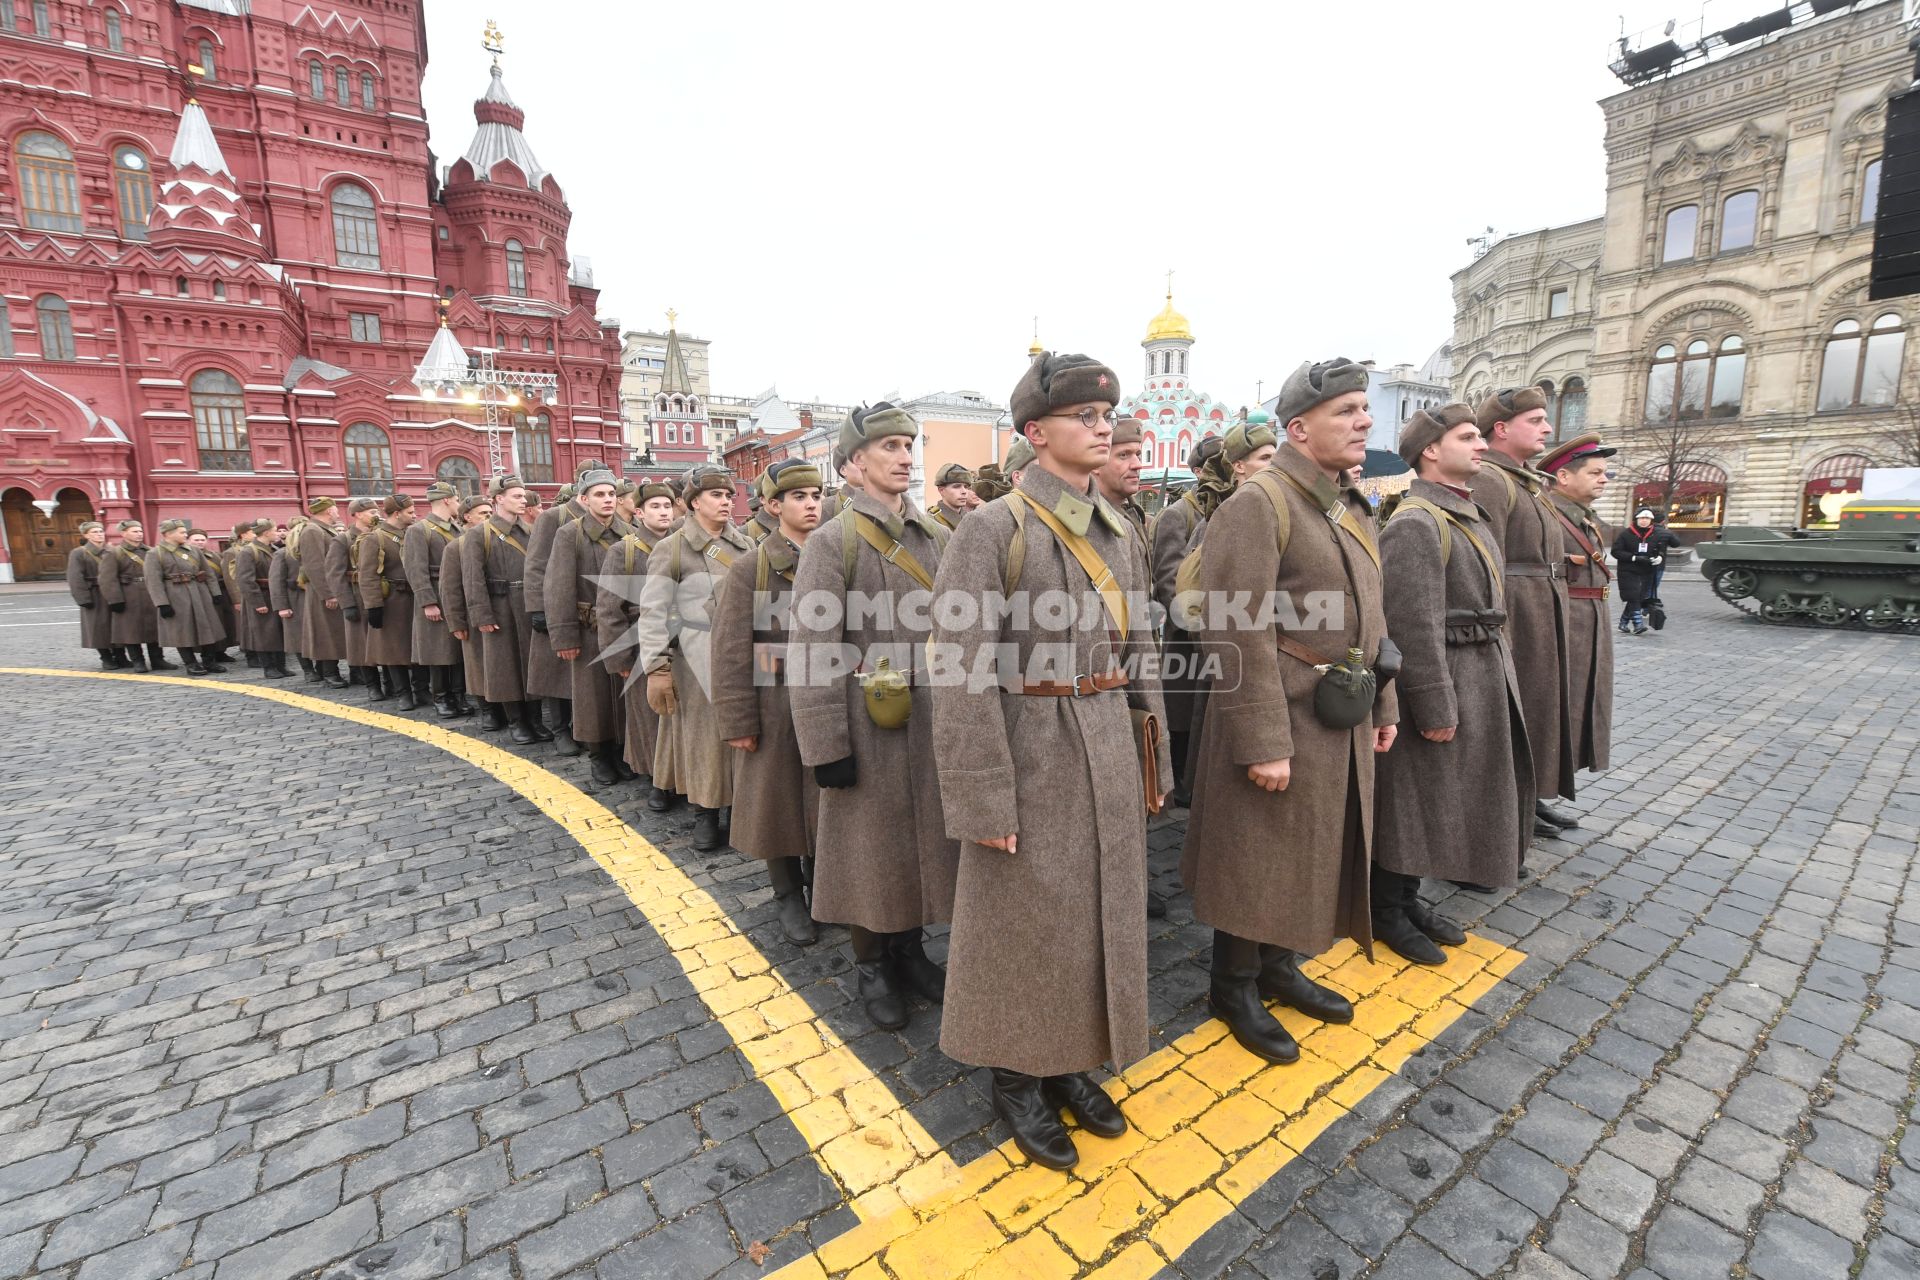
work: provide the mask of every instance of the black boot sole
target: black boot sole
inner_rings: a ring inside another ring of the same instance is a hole
[[[1210,993],[1208,999],[1208,1007],[1228,1028],[1235,1041],[1248,1052],[1266,1061],[1281,1065],[1287,1065],[1297,1062],[1299,1058],[1299,1049],[1297,1043],[1291,1043],[1291,1047],[1263,1048],[1250,1043],[1225,1015]]]
[[[1072,1159],[1066,1160],[1050,1156],[1027,1144],[1020,1132],[1012,1123],[996,1100],[992,1108],[996,1116],[1007,1128],[1017,1148],[1033,1163],[1042,1167],[1063,1172],[1073,1169],[1079,1163],[1079,1155],[1076,1148]]]

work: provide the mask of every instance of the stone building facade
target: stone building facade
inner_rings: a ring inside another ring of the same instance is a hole
[[[513,462],[540,484],[619,447],[617,336],[598,321],[591,275],[567,247],[570,212],[559,184],[537,161],[497,65],[476,103],[473,139],[443,175],[435,174],[419,92],[427,49],[417,0],[323,8],[288,0],[126,0],[29,6],[7,2],[16,22],[0,22],[0,503],[5,515],[0,576],[58,576],[82,520],[184,516],[219,534],[244,516],[292,516],[310,496],[421,490],[437,476],[470,488],[489,467],[483,409],[459,397],[428,397],[409,380],[444,317],[466,351],[493,347],[495,368],[557,376],[551,400],[518,404],[507,414]]]
[[[1873,304],[1867,297],[1886,102],[1912,79],[1900,5],[1890,0],[1812,18],[1606,99],[1607,203],[1603,219],[1508,239],[1456,276],[1455,389],[1468,394],[1552,377],[1548,353],[1564,358],[1556,388],[1578,369],[1586,389],[1586,423],[1624,448],[1602,515],[1621,520],[1634,505],[1666,502],[1682,536],[1707,537],[1724,525],[1821,524],[1872,464],[1888,462],[1920,433],[1920,387],[1907,334],[1920,315],[1915,299]],[[1561,262],[1571,270],[1568,316],[1545,315]],[[1588,274],[1585,254],[1559,253],[1550,245],[1587,246],[1598,234],[1598,261]],[[1561,431],[1575,424],[1563,407]]]

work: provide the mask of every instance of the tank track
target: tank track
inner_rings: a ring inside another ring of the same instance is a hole
[[[1744,570],[1759,576],[1783,571],[1776,565],[1734,562],[1717,565],[1709,581],[1716,597],[1741,612],[1771,625],[1820,630],[1847,630],[1920,634],[1920,614],[1881,622],[1864,621],[1865,612],[1832,601],[1830,593],[1810,591],[1790,593],[1816,603],[1782,614],[1771,601],[1762,603],[1756,594],[1729,595],[1726,580],[1731,573]],[[1821,578],[1886,579],[1907,588],[1899,595],[1911,597],[1917,593],[1907,582],[1913,571],[1905,569],[1822,567],[1818,571]],[[1822,602],[1832,606],[1826,618],[1815,614]],[[1899,599],[1891,590],[1887,594]]]

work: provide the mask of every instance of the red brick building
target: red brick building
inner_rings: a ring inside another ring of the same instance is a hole
[[[493,348],[496,368],[558,375],[556,393],[505,411],[510,462],[543,489],[567,480],[577,458],[621,456],[618,331],[599,322],[590,271],[568,252],[569,209],[557,180],[540,166],[496,64],[478,101],[473,141],[438,181],[419,90],[427,52],[419,0],[338,0],[321,7],[290,0],[0,0],[0,476],[0,578],[59,576],[80,520],[185,516],[219,534],[249,515],[292,516],[310,496],[421,490],[436,476],[473,487],[489,467],[482,410],[457,398],[423,396],[410,380],[444,314],[464,349]]]

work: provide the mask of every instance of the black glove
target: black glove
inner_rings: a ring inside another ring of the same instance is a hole
[[[116,614],[123,613],[126,608],[125,601],[111,603],[109,607],[110,612]]]
[[[353,604],[349,604],[343,607],[343,611],[348,621],[357,622],[360,620],[360,609],[358,605]]]
[[[367,625],[373,629],[379,629],[383,626],[384,614],[384,606],[374,606],[367,610],[366,617]]]
[[[854,757],[850,755],[837,761],[815,766],[814,770],[816,782],[820,787],[834,789],[846,789],[855,786],[857,782],[857,765]]]
[[[175,616],[175,608],[170,604],[162,604],[158,606],[159,617],[170,619]]]
[[[530,623],[533,631],[544,634],[548,632],[548,626],[545,611],[534,611],[529,614]]]

